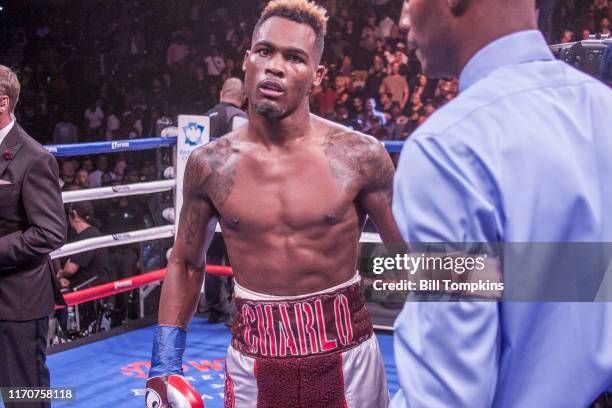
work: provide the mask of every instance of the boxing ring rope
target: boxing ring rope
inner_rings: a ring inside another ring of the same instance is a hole
[[[122,233],[108,235],[86,239],[67,244],[50,254],[52,259],[63,257],[86,251],[102,248],[147,241],[165,238],[169,238],[174,236],[174,225],[169,225],[165,226],[155,227]]]
[[[71,144],[49,145],[45,145],[44,148],[55,156],[59,157],[98,154],[155,149],[159,147],[174,147],[177,143],[177,136],[172,135],[164,137],[120,140],[116,141],[95,142]],[[401,152],[404,142],[402,141],[383,141],[382,143],[389,153],[397,153]],[[165,133],[171,134],[172,130]],[[210,139],[215,141],[215,138]]]
[[[147,194],[168,191],[173,189],[176,185],[176,180],[162,180],[158,181],[146,182],[97,188],[93,188],[84,190],[78,190],[62,192],[62,198],[64,203],[75,202],[89,200],[95,200],[134,195]]]
[[[154,149],[161,147],[170,147],[178,150],[177,146],[178,132],[176,127],[163,130],[162,137],[76,144],[48,145],[43,147],[57,157],[115,153]],[[87,239],[67,244],[50,254],[53,259],[96,249],[174,237],[176,229],[176,225],[166,225]],[[139,288],[142,296],[146,297],[164,278],[166,272],[165,268],[132,277],[87,288],[65,294],[64,297],[69,307]],[[179,184],[177,180],[170,179],[72,191],[62,192],[62,198],[65,203],[147,194],[175,190]],[[233,276],[231,267],[219,265],[206,265],[205,272],[229,277]],[[387,141],[382,142],[389,153],[399,153],[404,143],[400,141]],[[381,242],[380,236],[376,233],[363,232],[359,242]],[[378,328],[388,330],[390,327],[382,326]],[[218,224],[215,232],[221,232]],[[141,315],[144,307],[141,300]],[[176,160],[174,165],[175,171],[177,167]],[[175,199],[175,213],[177,204]],[[179,152],[175,151],[177,157]]]
[[[159,147],[171,147],[177,145],[177,138],[176,137],[164,137],[122,140],[103,142],[95,142],[71,144],[49,145],[43,146],[46,150],[55,156],[72,156],[121,152],[130,151],[146,150],[155,149]]]
[[[166,268],[157,270],[112,282],[107,283],[65,294],[64,298],[68,306],[72,306],[106,297],[152,284],[156,284],[165,278]],[[216,275],[232,277],[233,273],[231,267],[219,265],[206,265],[206,273]]]

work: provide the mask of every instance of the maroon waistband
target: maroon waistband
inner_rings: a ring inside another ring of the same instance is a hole
[[[232,328],[232,346],[241,353],[255,357],[303,357],[347,350],[354,347],[371,337],[374,329],[361,292],[361,283],[358,282],[329,293],[320,294],[293,300],[251,300],[235,297],[236,313]]]

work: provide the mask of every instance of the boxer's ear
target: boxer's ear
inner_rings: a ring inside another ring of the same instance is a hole
[[[327,71],[327,69],[322,65],[318,65],[315,71],[315,75],[314,76],[312,85],[315,87],[320,85],[324,76]]]
[[[246,71],[246,67],[247,61],[250,56],[250,50],[246,50],[242,65],[242,71],[244,72]]]
[[[451,12],[454,16],[459,16],[463,14],[467,8],[468,4],[471,0],[446,0],[449,8]]]

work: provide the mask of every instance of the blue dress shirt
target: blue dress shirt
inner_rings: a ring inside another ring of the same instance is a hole
[[[406,242],[612,242],[612,89],[554,58],[540,32],[532,29],[502,37],[484,47],[469,61],[460,76],[460,95],[431,116],[404,145],[395,178],[393,212]],[[585,407],[612,384],[612,303],[461,302],[407,303],[395,323],[395,353],[401,388],[392,401],[391,407]]]

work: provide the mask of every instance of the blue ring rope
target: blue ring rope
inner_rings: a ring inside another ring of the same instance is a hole
[[[177,141],[177,137],[160,137],[156,138],[133,139],[104,142],[94,142],[73,144],[45,145],[44,148],[55,156],[72,156],[107,153],[142,150],[153,149],[160,147],[166,146],[170,147],[176,145]]]
[[[154,149],[160,147],[170,147],[177,144],[177,137],[158,137],[154,138],[135,139],[99,142],[93,142],[73,144],[45,145],[44,148],[55,156],[73,156],[108,153]],[[399,153],[404,145],[404,141],[386,141],[382,142],[389,153]]]

